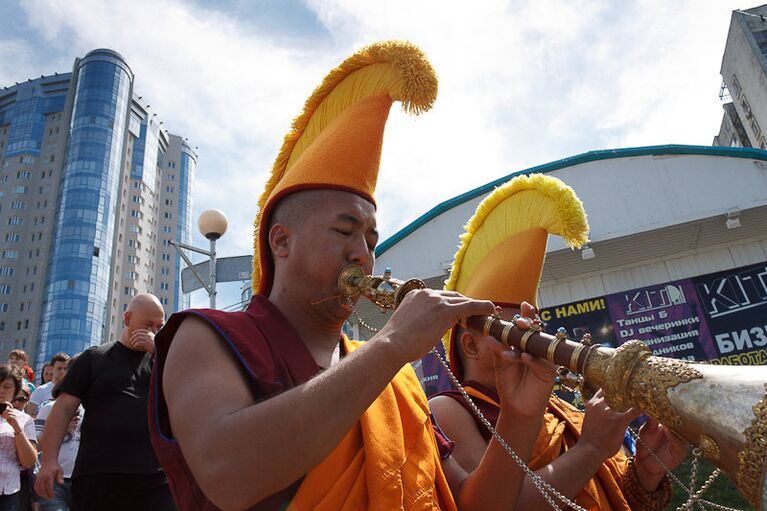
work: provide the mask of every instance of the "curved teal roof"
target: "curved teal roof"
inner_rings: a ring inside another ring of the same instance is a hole
[[[767,161],[767,150],[751,148],[744,148],[709,146],[676,145],[665,145],[591,151],[512,173],[497,179],[479,187],[442,202],[378,245],[376,249],[376,257],[380,256],[393,246],[423,225],[446,211],[472,199],[490,192],[495,188],[516,176],[525,174],[546,173],[568,167],[596,161],[640,156],[680,155],[722,156],[726,157],[743,158]]]

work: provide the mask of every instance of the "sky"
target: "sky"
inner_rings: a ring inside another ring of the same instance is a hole
[[[724,0],[519,1],[381,0],[135,0],[119,2],[92,0],[0,0],[0,87],[43,75],[72,71],[73,60],[100,46],[121,52],[135,74],[134,91],[148,100],[169,131],[187,138],[200,154],[193,191],[194,219],[205,209],[218,208],[229,217],[229,230],[218,243],[218,257],[252,254],[252,227],[257,201],[289,124],[328,71],[360,47],[378,40],[405,39],[419,45],[432,62],[439,79],[439,94],[433,110],[414,118],[394,105],[387,125],[377,191],[379,232],[383,241],[440,202],[516,171],[592,150],[667,144],[711,145],[722,119],[720,68],[732,10],[757,6]],[[239,284],[220,285],[218,308],[239,302]],[[192,306],[206,306],[208,298],[202,290],[192,293]],[[206,246],[206,240],[195,231],[195,245]]]

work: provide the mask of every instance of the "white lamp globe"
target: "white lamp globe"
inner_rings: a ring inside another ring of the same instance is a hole
[[[201,234],[210,240],[216,240],[225,234],[228,227],[228,221],[223,212],[217,209],[210,209],[203,212],[198,219],[198,226]]]

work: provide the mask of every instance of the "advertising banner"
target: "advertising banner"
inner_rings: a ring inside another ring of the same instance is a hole
[[[451,385],[448,375],[434,353],[430,352],[422,358],[411,363],[427,396],[430,397],[435,394],[450,389]],[[437,349],[443,359],[446,360],[444,349],[441,341],[437,347]]]
[[[616,347],[616,339],[613,326],[606,303],[605,297],[599,297],[586,300],[578,301],[540,310],[540,316],[545,325],[546,332],[553,334],[558,328],[563,327],[567,330],[569,339],[580,340],[586,333],[591,334],[594,341],[608,347]]]
[[[709,362],[733,365],[756,365],[767,364],[767,262],[717,273],[698,277],[692,279],[702,306],[706,321],[711,332],[711,340],[716,354]]]
[[[606,299],[619,345],[634,339],[641,340],[652,349],[654,355],[691,360],[706,360],[717,357],[717,353],[713,345],[692,280],[687,279],[608,295]]]
[[[564,327],[571,339],[578,340],[586,333],[590,333],[594,342],[609,347],[617,347],[629,340],[637,339],[646,343],[657,356],[703,361],[715,364],[740,365],[767,365],[767,262],[720,272],[639,288],[542,309],[540,315],[547,332],[553,334],[560,327]],[[430,353],[418,364],[419,377],[430,395],[449,387],[447,376],[437,360]]]

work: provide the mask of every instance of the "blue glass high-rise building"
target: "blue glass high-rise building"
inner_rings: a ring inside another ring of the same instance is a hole
[[[98,49],[75,61],[73,71],[23,82],[0,89],[0,241],[0,357],[19,347],[33,355],[37,367],[59,350],[72,354],[120,336],[123,311],[134,294],[149,291],[159,296],[169,313],[189,305],[179,286],[180,262],[167,238],[188,242],[191,236],[191,185],[198,157],[183,138],[168,134],[145,100],[134,92],[134,75],[125,59],[113,50]]]

